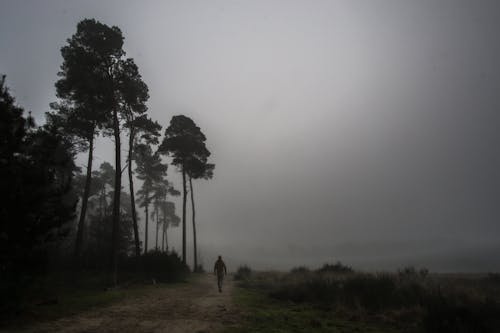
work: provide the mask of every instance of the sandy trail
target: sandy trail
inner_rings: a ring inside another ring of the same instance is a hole
[[[228,277],[224,280],[223,293],[218,293],[215,276],[204,274],[190,283],[170,288],[158,288],[139,298],[127,299],[116,304],[38,325],[24,332],[155,332],[165,332],[174,333],[187,332],[191,333],[214,332],[233,326],[237,323],[238,318],[236,310],[231,301],[231,294],[233,287],[232,277]]]

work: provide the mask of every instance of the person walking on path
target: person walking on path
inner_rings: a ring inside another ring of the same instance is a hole
[[[214,269],[214,273],[217,277],[217,280],[219,292],[222,292],[222,284],[224,276],[225,275],[227,275],[227,271],[226,266],[222,259],[220,255],[219,254],[217,261],[215,262]]]

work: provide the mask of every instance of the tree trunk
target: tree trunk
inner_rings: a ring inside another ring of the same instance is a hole
[[[193,234],[194,254],[194,271],[196,272],[198,268],[197,257],[197,240],[196,233],[195,214],[195,210],[194,195],[193,190],[192,179],[193,178],[189,177],[190,191],[192,207],[192,218]]]
[[[129,142],[128,165],[129,187],[130,190],[131,206],[132,217],[134,233],[135,247],[136,256],[139,257],[140,255],[140,244],[138,230],[137,218],[134,193],[133,179],[132,164],[133,148],[134,138],[135,134],[133,128],[130,129]]]
[[[115,144],[115,186],[114,190],[113,213],[112,238],[111,262],[112,278],[115,285],[117,284],[117,271],[118,249],[119,238],[120,216],[120,206],[121,184],[121,151],[120,130],[119,125],[118,112],[115,107],[113,111],[113,124]]]
[[[103,210],[104,214],[102,216],[101,220],[106,217],[108,216],[108,205],[106,189],[105,186],[107,185],[103,185],[102,192],[102,197],[104,204],[104,208]]]
[[[161,248],[162,252],[164,252],[165,238],[165,222],[164,220],[162,227],[162,244]]]
[[[148,206],[149,206],[148,202],[149,198],[147,196],[145,199],[146,204],[145,205],[145,238],[144,253],[146,254],[148,250],[148,225],[149,219]]]
[[[165,232],[165,245],[166,251],[168,254],[168,225],[165,229],[164,234]]]
[[[93,132],[91,138],[89,141],[89,149],[87,166],[86,181],[83,195],[82,200],[82,204],[78,226],[77,233],[75,248],[75,253],[74,253],[76,261],[78,261],[81,254],[83,242],[83,231],[85,223],[86,212],[87,208],[88,199],[90,191],[92,170],[93,152],[94,138],[94,134]]]
[[[105,211],[106,208],[105,207],[107,204],[107,202],[105,202],[106,198],[105,197],[104,189],[101,189],[101,192],[99,197],[100,215],[100,221],[102,221],[104,217],[106,212]]]
[[[186,181],[186,173],[184,165],[182,167],[182,171],[183,193],[183,199],[182,220],[182,260],[183,264],[186,264],[186,200],[187,196]]]
[[[157,251],[159,250],[158,245],[158,241],[159,225],[158,217],[157,215],[156,222],[156,237],[155,250]]]

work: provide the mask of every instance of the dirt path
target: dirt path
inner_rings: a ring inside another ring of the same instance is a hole
[[[137,298],[127,299],[119,303],[40,325],[26,332],[124,332],[165,332],[174,333],[187,332],[191,333],[214,332],[236,325],[238,319],[237,312],[231,301],[231,295],[233,284],[231,276],[225,279],[222,293],[218,292],[214,275],[205,274],[189,284],[168,288],[159,288],[146,295]]]

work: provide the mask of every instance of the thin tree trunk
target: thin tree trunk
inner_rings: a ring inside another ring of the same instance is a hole
[[[75,259],[78,261],[81,255],[83,239],[83,233],[84,225],[86,214],[88,199],[90,191],[92,170],[94,136],[93,132],[89,142],[89,149],[87,166],[86,181],[83,195],[82,200],[82,204],[78,226],[75,248]]]
[[[186,202],[187,197],[186,180],[186,173],[184,165],[182,167],[182,171],[183,193],[183,199],[182,220],[182,260],[183,264],[186,264]]]
[[[156,237],[155,250],[157,251],[159,250],[158,245],[158,239],[159,223],[158,218],[157,216],[156,223]]]
[[[193,190],[192,179],[193,178],[189,177],[190,191],[192,207],[192,216],[193,234],[194,254],[194,271],[196,272],[198,268],[197,255],[197,240],[196,233],[195,214],[195,210],[194,195]]]
[[[104,213],[103,218],[108,216],[108,205],[106,189],[105,186],[107,185],[102,185],[104,186],[102,191],[103,195],[104,205]]]
[[[164,252],[165,238],[165,221],[163,221],[162,230],[162,244],[161,248],[162,252]]]
[[[111,266],[113,283],[117,285],[117,271],[118,249],[119,238],[120,216],[120,206],[121,184],[121,151],[120,130],[119,125],[118,112],[115,107],[113,111],[113,124],[115,144],[115,184],[113,208],[112,242],[111,259]]]
[[[140,244],[138,230],[137,218],[134,193],[133,179],[132,164],[133,148],[134,138],[135,134],[133,128],[130,129],[129,142],[128,165],[129,186],[130,190],[131,206],[132,217],[134,233],[135,247],[136,256],[139,257],[140,255]]]
[[[105,206],[107,203],[108,202],[104,203],[105,201],[105,195],[104,190],[101,190],[101,193],[99,198],[100,212],[100,221],[102,221],[105,215]]]
[[[158,227],[159,213],[158,206],[156,206],[155,209],[154,213],[155,215],[155,221],[157,226],[156,233],[156,244],[155,248],[157,251],[158,247],[157,245],[158,241]]]
[[[149,206],[148,202],[149,198],[147,196],[145,199],[146,204],[145,207],[145,240],[144,253],[146,254],[148,250],[148,225],[149,219],[148,206]]]
[[[168,254],[168,225],[165,229],[164,234],[165,232],[165,243],[166,251]]]

